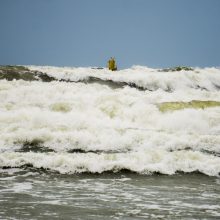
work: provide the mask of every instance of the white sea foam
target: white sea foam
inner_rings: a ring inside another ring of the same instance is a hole
[[[105,80],[111,80],[117,82],[135,83],[137,86],[150,89],[151,90],[159,89],[166,90],[179,90],[189,88],[195,88],[199,87],[204,88],[208,90],[216,90],[215,85],[220,86],[220,78],[219,80],[220,69],[214,68],[207,68],[203,69],[199,68],[195,68],[195,70],[191,71],[185,71],[185,70],[174,72],[158,72],[158,69],[151,69],[146,67],[138,66],[134,66],[129,69],[122,70],[115,72],[110,71],[104,68],[99,70],[90,68],[79,68],[61,67],[39,66],[28,66],[29,69],[44,72],[58,79],[62,79],[76,81],[87,79],[91,76],[94,77]]]
[[[159,89],[152,91],[140,91],[134,88],[124,87],[116,89],[97,83],[90,84],[80,83],[55,82],[46,83],[38,81],[27,82],[22,80],[14,81],[0,80],[0,150],[1,156],[0,167],[17,167],[29,163],[34,166],[47,168],[64,173],[85,171],[94,172],[102,172],[108,170],[127,169],[137,172],[157,172],[172,174],[178,171],[190,172],[198,170],[209,175],[217,175],[220,171],[219,164],[220,142],[220,107],[201,109],[185,109],[177,111],[162,113],[156,105],[161,102],[174,101],[209,100],[220,101],[220,93],[215,85],[220,85],[220,71],[214,68],[204,69],[196,69],[196,72],[160,72],[156,70],[143,67],[137,67],[112,73],[107,70],[97,70],[88,68],[30,67],[33,69],[41,71],[57,78],[74,80],[91,76],[125,82],[134,82],[142,86],[148,86],[156,85]],[[24,143],[36,145],[35,153],[19,153],[14,151],[22,151]],[[67,154],[75,149],[94,152],[95,153]],[[54,149],[55,153],[48,154],[39,152],[43,149]],[[165,92],[167,87],[173,87],[173,92]],[[196,84],[207,89],[207,90],[196,89]]]
[[[0,156],[0,163],[5,166],[19,167],[26,164],[30,164],[37,168],[49,169],[63,173],[79,173],[83,172],[100,173],[107,171],[117,171],[125,169],[139,173],[147,174],[157,172],[164,174],[173,174],[177,171],[189,172],[198,171],[211,176],[218,175],[220,171],[220,158],[198,152],[190,151],[181,151],[169,152],[162,150],[150,150],[146,151],[132,152],[127,153],[107,154],[85,153],[87,154],[75,153],[71,154],[67,153],[3,153]]]

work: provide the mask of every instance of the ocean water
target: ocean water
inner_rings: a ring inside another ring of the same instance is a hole
[[[159,219],[220,219],[220,68],[197,68],[187,71],[166,71],[139,66],[128,69],[112,72],[106,69],[86,68],[28,66],[24,69],[14,67],[0,68],[0,219]],[[19,74],[9,79],[7,74]]]

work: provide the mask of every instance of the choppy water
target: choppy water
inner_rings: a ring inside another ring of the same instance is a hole
[[[100,219],[220,219],[220,180],[215,177],[210,177],[199,174],[180,174],[171,176],[157,175],[148,176],[129,173],[124,173],[110,174],[112,173],[98,174],[63,175],[57,174],[19,171],[14,170],[13,173],[5,175],[1,174],[0,183],[0,218],[3,219]]]
[[[190,71],[170,72],[165,72],[138,66],[128,69],[115,72],[111,72],[105,69],[79,68],[66,68],[29,66],[28,70],[24,68],[9,70],[0,67],[0,178],[1,196],[0,219],[41,219],[53,218],[74,219],[108,219],[112,218],[125,219],[151,218],[172,219],[218,219],[220,214],[219,182],[220,164],[220,70],[216,68],[195,69]]]

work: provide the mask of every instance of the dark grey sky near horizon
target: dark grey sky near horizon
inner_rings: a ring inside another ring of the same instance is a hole
[[[179,65],[207,67],[214,66],[220,66],[220,0],[35,0],[0,0],[0,64],[33,65],[72,66],[81,66],[85,67],[90,66],[105,66],[109,57],[113,56],[116,58],[119,68],[127,68],[133,65],[142,65],[150,67],[167,67]]]

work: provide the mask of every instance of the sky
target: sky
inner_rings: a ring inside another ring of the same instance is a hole
[[[116,59],[119,69],[128,68],[134,65],[141,65],[154,68],[169,67],[181,65],[196,67],[220,67],[220,0],[15,0],[0,0],[0,65],[38,65],[84,67],[105,67],[108,59],[112,56]]]

